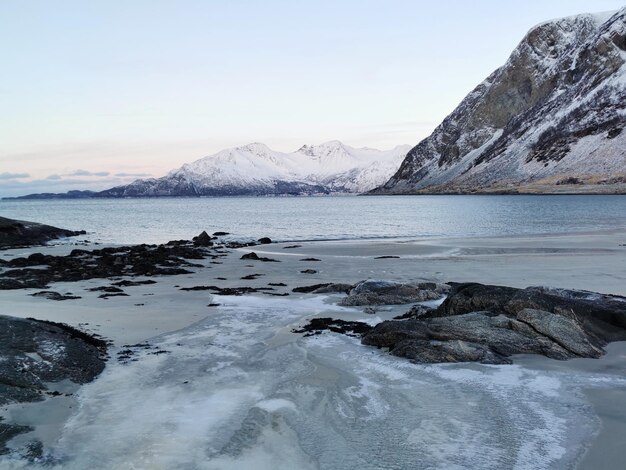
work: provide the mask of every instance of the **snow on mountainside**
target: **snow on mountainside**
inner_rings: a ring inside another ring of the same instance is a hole
[[[363,148],[355,149],[335,140],[315,146],[304,146],[292,153],[277,152],[260,143],[254,143],[239,147],[224,150],[191,163],[186,164],[161,178],[138,180],[128,185],[114,188],[98,193],[99,197],[207,196],[232,195],[276,195],[289,194],[294,195],[366,192],[384,183],[396,171],[410,147],[405,145],[386,151]]]
[[[626,122],[626,7],[616,12],[580,15],[549,21],[532,28],[513,52],[507,62],[473,90],[447,118],[430,135],[411,150],[399,169],[388,182],[372,192],[376,194],[418,193],[527,192],[626,192],[626,132],[622,132]]]

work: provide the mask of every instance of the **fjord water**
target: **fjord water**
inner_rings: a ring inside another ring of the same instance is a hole
[[[303,240],[393,238],[416,237],[422,238],[443,237],[490,236],[588,231],[626,227],[626,196],[498,196],[463,196],[309,197],[233,198],[187,198],[0,201],[0,216],[35,221],[74,230],[85,229],[89,240],[107,243],[160,243],[175,239],[188,239],[202,231],[228,231],[236,238],[249,238],[268,236],[277,241]]]

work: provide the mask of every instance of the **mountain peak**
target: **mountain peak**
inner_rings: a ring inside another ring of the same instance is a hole
[[[252,153],[258,155],[265,155],[273,152],[267,145],[259,142],[254,142],[241,146],[235,148],[235,150],[243,152],[247,152]]]

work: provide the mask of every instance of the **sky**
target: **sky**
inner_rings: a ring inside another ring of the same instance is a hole
[[[433,130],[473,88],[504,62],[531,26],[550,19],[586,12],[615,10],[625,5],[614,0],[527,0],[523,3],[498,0],[378,0],[253,1],[235,0],[0,0],[0,197],[48,191],[59,192],[74,189],[104,189],[143,177],[160,176],[181,165],[226,148],[261,141],[277,151],[292,151],[302,146],[337,139],[349,145],[387,149],[402,144],[416,144]]]

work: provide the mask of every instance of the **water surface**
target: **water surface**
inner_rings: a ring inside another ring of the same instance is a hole
[[[588,231],[626,227],[626,196],[419,196],[215,198],[103,199],[81,200],[0,201],[0,216],[41,222],[66,228],[88,230],[90,240],[111,243],[157,243],[175,239],[187,239],[202,231],[227,231],[239,238],[267,236],[279,241],[300,240],[490,236]]]

